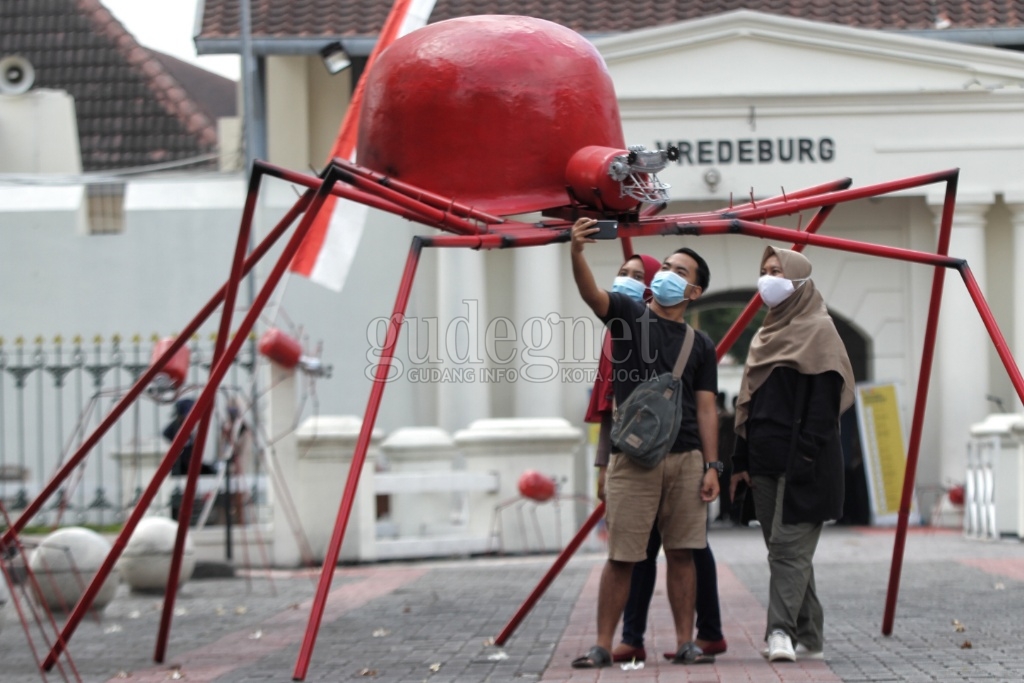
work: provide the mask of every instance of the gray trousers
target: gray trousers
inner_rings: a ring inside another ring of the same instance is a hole
[[[752,476],[755,510],[767,547],[770,572],[770,582],[766,637],[774,630],[782,630],[798,643],[813,651],[821,651],[823,646],[823,610],[816,594],[812,562],[823,524],[782,524],[782,512],[785,477]]]

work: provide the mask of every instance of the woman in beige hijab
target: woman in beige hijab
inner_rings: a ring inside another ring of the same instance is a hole
[[[812,561],[824,522],[841,517],[843,508],[844,466],[839,437],[839,416],[853,404],[854,381],[850,360],[822,298],[810,278],[811,265],[807,258],[794,251],[767,247],[762,258],[758,290],[770,310],[750,346],[736,408],[737,439],[731,488],[734,496],[738,485],[750,486],[754,498],[755,512],[769,551],[770,591],[764,655],[773,662],[823,657],[823,612],[816,594]]]

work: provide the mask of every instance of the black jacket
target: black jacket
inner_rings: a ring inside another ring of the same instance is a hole
[[[745,438],[738,437],[733,458],[733,472],[749,471],[751,475],[787,476],[783,504],[783,523],[819,523],[840,518],[843,514],[844,492],[844,465],[839,432],[839,414],[843,380],[839,374],[831,371],[818,375],[804,375],[791,368],[777,367],[752,396]]]

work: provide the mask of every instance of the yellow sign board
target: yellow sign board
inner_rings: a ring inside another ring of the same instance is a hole
[[[895,524],[899,513],[907,461],[906,449],[896,384],[857,384],[857,406],[873,523],[877,525]],[[911,500],[911,521],[918,523],[916,496]]]

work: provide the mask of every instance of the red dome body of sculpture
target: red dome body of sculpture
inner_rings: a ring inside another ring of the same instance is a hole
[[[368,74],[360,121],[357,155],[358,164],[495,214],[506,215],[565,205],[569,202],[565,177],[567,162],[578,149],[591,145],[625,149],[614,89],[601,55],[581,35],[558,24],[530,17],[485,15],[453,19],[430,25],[405,36],[383,51]]]

